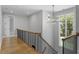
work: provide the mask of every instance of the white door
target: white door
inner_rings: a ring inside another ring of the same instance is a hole
[[[3,33],[4,37],[11,37],[13,34],[14,30],[14,26],[12,25],[14,25],[14,21],[12,20],[14,20],[12,16],[6,15],[4,15],[3,20],[3,25],[4,23],[3,29]]]
[[[10,31],[9,28],[10,28],[9,24],[10,26],[9,22],[9,18],[6,14],[3,18],[5,19],[3,19],[4,21],[3,20],[4,26],[4,30],[3,28],[4,35],[5,37],[9,37],[9,33]]]

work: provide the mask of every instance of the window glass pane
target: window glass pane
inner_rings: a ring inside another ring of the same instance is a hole
[[[71,35],[73,30],[73,15],[68,15],[66,16],[67,24],[67,36]]]
[[[60,25],[61,28],[60,29],[60,35],[61,37],[65,36],[65,16],[60,16],[60,22],[61,20]]]
[[[67,34],[67,36],[71,35],[73,31],[73,14],[69,14],[71,15],[60,16],[60,22],[61,20],[60,25],[60,35],[61,37],[65,37],[66,35],[64,34]],[[67,19],[67,24],[65,24],[65,22]],[[67,30],[67,33],[64,32]],[[68,27],[67,28],[67,29],[64,28]]]

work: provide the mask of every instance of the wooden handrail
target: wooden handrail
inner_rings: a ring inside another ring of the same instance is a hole
[[[62,39],[62,40],[66,40],[74,36],[77,36],[75,35],[72,35],[68,36]]]
[[[34,34],[36,34],[40,35],[42,33],[31,32],[33,31],[28,31],[21,29],[16,29],[19,30],[27,32]]]
[[[79,32],[76,32],[76,36],[79,36]]]
[[[43,38],[41,35],[41,33],[37,33],[24,30],[20,29],[16,29],[18,30],[25,31],[30,33],[39,35],[39,36],[49,47],[57,53],[57,52],[48,42],[44,39]]]

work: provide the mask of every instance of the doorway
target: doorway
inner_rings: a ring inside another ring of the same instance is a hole
[[[3,37],[10,37],[14,35],[14,16],[12,15],[3,15]]]

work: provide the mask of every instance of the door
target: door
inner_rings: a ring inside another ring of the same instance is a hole
[[[6,37],[10,36],[9,35],[10,30],[8,29],[10,28],[9,23],[9,17],[5,15],[4,14],[3,21],[4,29],[3,30],[5,38]]]
[[[10,36],[14,35],[14,20],[13,16],[8,15],[4,15],[3,18],[3,36],[6,37],[12,37]]]

